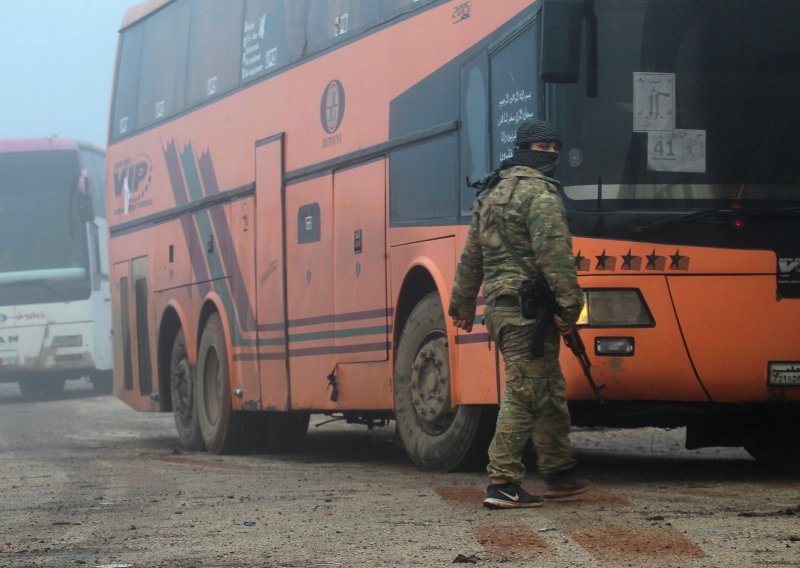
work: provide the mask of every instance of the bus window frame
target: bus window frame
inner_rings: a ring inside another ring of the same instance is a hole
[[[120,37],[117,50],[110,116],[114,122],[108,133],[108,145],[114,144],[135,136],[196,111],[204,107],[278,75],[310,62],[329,53],[403,21],[444,4],[450,0],[421,0],[398,13],[386,16],[381,3],[381,18],[372,25],[358,29],[356,33],[340,35],[338,40],[322,45],[315,51],[304,54],[299,58],[283,65],[277,65],[264,73],[245,80],[240,79],[237,86],[231,89],[194,105],[185,104],[183,109],[150,122],[145,126],[139,126],[139,116],[134,116],[132,123],[124,133],[114,134],[118,127],[116,118],[120,63],[123,50],[118,48],[124,44],[124,34],[142,25],[168,7],[181,0],[171,0],[140,19],[119,30]],[[138,92],[141,69],[141,56],[140,54],[136,76],[136,89]],[[188,71],[189,54],[187,53],[187,67],[184,71]],[[191,30],[191,26],[187,35],[187,44]],[[145,42],[143,37],[141,46],[143,50]],[[241,33],[244,24],[243,20],[239,32]],[[135,109],[138,109],[138,96]],[[239,39],[240,45],[242,38],[240,34]]]

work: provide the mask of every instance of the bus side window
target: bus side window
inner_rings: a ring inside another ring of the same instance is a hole
[[[295,0],[245,0],[244,15],[241,31],[240,81],[245,82],[254,77],[260,76],[298,60],[302,57],[305,44],[305,3]]]
[[[393,151],[390,156],[390,222],[394,225],[429,225],[454,222],[456,218],[455,179],[458,171],[457,136],[453,133],[428,139]]]
[[[137,128],[142,128],[180,112],[185,107],[186,67],[190,13],[191,3],[187,0],[178,0],[144,21],[144,44],[142,49],[137,116]]]
[[[538,70],[531,69],[531,65],[537,66],[539,61],[540,25],[541,18],[537,18],[531,26],[527,28],[509,42],[504,42],[495,49],[490,49],[492,132],[492,163],[494,168],[503,160],[511,156],[517,127],[527,120],[544,118],[544,86],[538,78]]]
[[[235,88],[239,83],[238,62],[241,49],[241,41],[237,32],[242,21],[243,0],[226,0],[222,2],[215,0],[195,0],[192,11],[189,44],[189,56],[187,105],[191,106]]]
[[[421,6],[430,2],[430,0],[381,0],[382,4],[383,17],[385,21],[398,14],[412,10],[419,6]]]
[[[487,53],[483,52],[464,66],[461,71],[461,92],[460,115],[461,124],[460,137],[460,170],[459,185],[461,189],[461,216],[470,216],[475,195],[473,189],[467,185],[467,178],[472,182],[479,180],[492,169],[489,159],[489,105],[488,82],[489,66]]]
[[[308,44],[308,53],[312,53],[317,50],[326,46],[334,40],[339,38],[344,39],[380,21],[381,13],[381,5],[374,0],[308,0],[308,8],[306,32]]]
[[[144,29],[144,24],[139,24],[123,32],[120,38],[120,51],[118,64],[113,107],[111,130],[112,139],[130,134],[136,129],[137,119],[137,97],[139,90],[139,77]]]

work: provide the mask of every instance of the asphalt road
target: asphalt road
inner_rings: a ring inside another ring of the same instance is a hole
[[[448,566],[455,562],[485,566],[711,566],[800,566],[800,469],[763,466],[738,449],[683,450],[683,431],[639,430],[574,431],[573,438],[584,474],[593,480],[596,489],[578,498],[549,502],[539,509],[492,512],[480,507],[486,481],[482,471],[445,474],[417,472],[393,441],[392,427],[372,431],[338,422],[316,427],[325,417],[314,417],[303,452],[289,455],[218,456],[185,452],[179,448],[171,415],[139,414],[112,397],[94,395],[88,382],[68,382],[68,390],[58,399],[38,401],[21,398],[15,385],[0,385],[0,566],[230,567],[234,566],[299,567]],[[535,490],[539,481],[533,471],[526,486]]]

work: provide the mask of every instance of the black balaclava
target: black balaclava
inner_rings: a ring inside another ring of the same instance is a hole
[[[549,142],[553,141],[561,143],[560,134],[546,121],[529,121],[524,123],[518,128],[512,157],[503,161],[501,165],[501,169],[517,166],[526,166],[537,170],[547,176],[551,176],[555,173],[558,163],[558,153],[533,150],[528,149],[532,142]]]

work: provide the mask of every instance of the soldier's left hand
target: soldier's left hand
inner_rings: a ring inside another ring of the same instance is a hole
[[[553,319],[560,334],[560,335],[564,336],[572,334],[575,331],[576,327],[575,325],[568,324],[561,319],[559,315],[554,315]]]
[[[473,327],[473,322],[463,319],[457,318],[453,318],[453,325],[458,328],[470,333]]]

